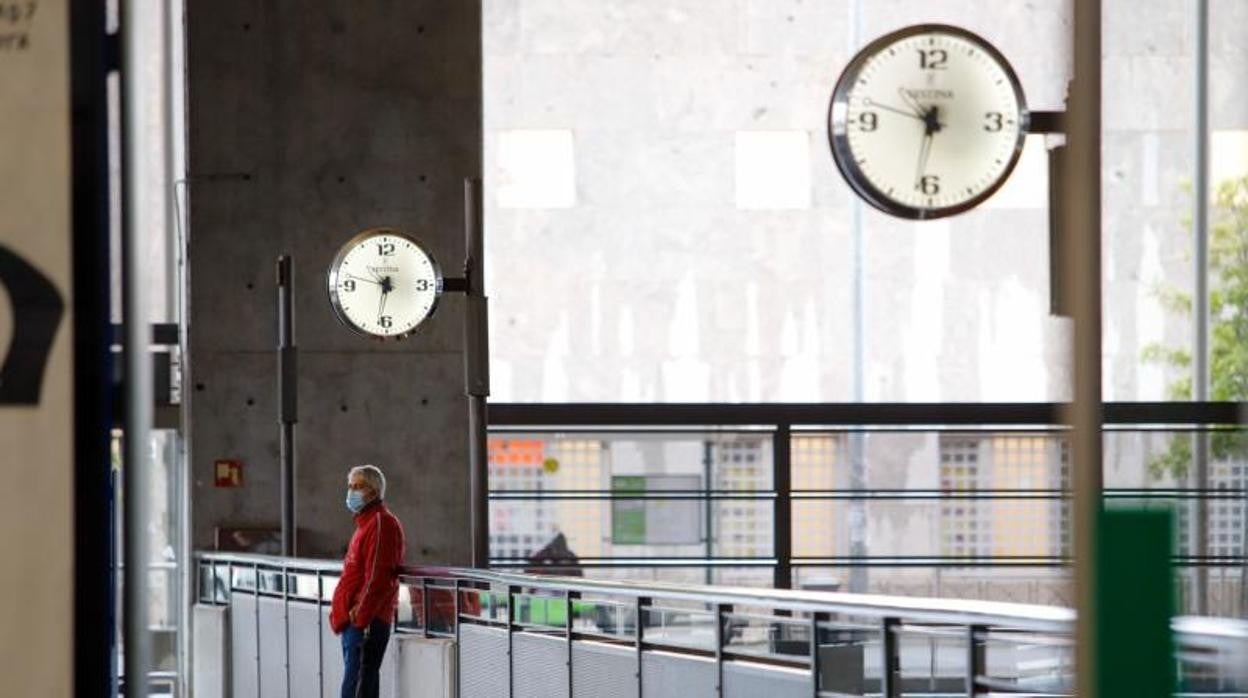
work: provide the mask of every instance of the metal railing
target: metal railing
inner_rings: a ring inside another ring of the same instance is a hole
[[[703,695],[835,696],[840,695],[978,695],[992,692],[1071,695],[1073,611],[1059,607],[975,601],[805,591],[615,582],[456,568],[412,567],[402,572],[396,633],[454,639],[460,696]],[[327,659],[325,615],[340,568],[335,562],[250,555],[202,553],[197,560],[199,603],[230,606],[234,649],[232,696],[311,695],[305,687],[314,684],[324,696],[337,690]],[[1248,621],[1178,616],[1173,622],[1180,695],[1248,696]],[[317,629],[315,644],[307,630]]]

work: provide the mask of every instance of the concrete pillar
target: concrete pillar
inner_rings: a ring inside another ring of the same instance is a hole
[[[327,297],[324,274],[337,248],[359,229],[395,225],[421,238],[449,275],[458,276],[463,264],[463,178],[481,175],[481,3],[420,0],[360,4],[338,0],[187,0],[189,224],[189,381],[193,540],[196,548],[212,547],[215,527],[279,526],[275,257],[286,252],[294,257],[296,330],[299,364],[295,489],[299,556],[340,556],[352,527],[343,503],[347,468],[374,462],[389,475],[388,502],[407,526],[408,560],[467,564],[470,554],[466,406],[463,390],[462,298],[447,295],[418,335],[401,342],[379,343],[353,334],[335,320]],[[243,462],[242,487],[215,487],[215,460],[236,459]]]

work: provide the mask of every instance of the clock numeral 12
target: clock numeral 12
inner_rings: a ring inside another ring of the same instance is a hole
[[[920,65],[920,69],[945,69],[948,56],[946,50],[942,49],[918,49]]]
[[[378,243],[378,254],[381,256],[392,256],[395,252],[395,243]]]
[[[940,190],[939,175],[923,175],[916,184],[916,189],[927,195],[934,195],[939,193]]]

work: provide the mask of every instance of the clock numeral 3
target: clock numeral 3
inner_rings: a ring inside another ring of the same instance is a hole
[[[431,285],[429,279],[417,279],[415,283],[416,290],[422,292],[429,290]]]
[[[994,132],[1000,132],[1003,128],[1003,115],[999,112],[987,112],[985,115],[986,122],[983,127],[985,131]]]
[[[942,49],[918,49],[920,66],[921,69],[945,69],[948,56],[946,50]]]
[[[926,195],[934,195],[939,193],[940,189],[939,175],[923,175],[916,184],[916,189]]]
[[[392,256],[395,252],[395,243],[380,243],[378,246],[378,254],[381,256]]]
[[[878,115],[874,112],[861,112],[857,118],[858,125],[860,130],[866,132],[875,131],[878,127]]]

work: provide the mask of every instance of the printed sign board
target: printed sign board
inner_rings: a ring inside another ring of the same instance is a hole
[[[33,619],[23,632],[0,633],[0,670],[6,678],[4,694],[58,697],[73,694],[73,518],[74,428],[72,292],[70,81],[67,0],[0,0],[0,179],[0,444],[4,444],[0,459],[13,484],[0,489],[0,613],[7,619]]]

